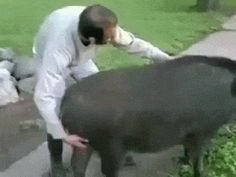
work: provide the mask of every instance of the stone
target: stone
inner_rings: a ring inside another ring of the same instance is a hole
[[[17,85],[20,90],[28,93],[32,94],[34,93],[34,89],[36,84],[36,81],[34,76],[28,78],[26,78],[19,81]]]
[[[35,63],[33,59],[27,56],[19,56],[17,57],[16,57],[14,61],[16,62],[15,67],[13,72],[13,76],[17,79],[20,80],[18,79],[23,79],[28,77],[32,77],[30,76],[34,75],[35,71]]]
[[[40,129],[45,129],[45,124],[43,120],[41,119],[34,119],[36,120],[31,119],[33,120],[28,120],[20,121],[19,124],[19,128],[21,131],[25,131],[35,129],[35,130]]]
[[[14,103],[19,101],[20,99],[18,95],[17,91],[15,87],[15,85],[11,78],[11,76],[8,70],[3,68],[4,69],[0,69],[0,107],[3,106],[7,105],[9,103]]]
[[[14,49],[8,48],[0,48],[0,60],[10,60],[10,61],[14,59],[16,55],[16,53],[12,50]]]
[[[0,69],[2,69],[3,68],[8,70],[10,74],[11,72],[12,74],[14,67],[15,64],[12,62],[8,60],[4,60],[0,61]]]

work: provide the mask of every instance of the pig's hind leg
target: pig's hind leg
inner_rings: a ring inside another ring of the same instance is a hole
[[[203,152],[205,148],[205,144],[206,146],[208,144],[211,137],[212,136],[207,136],[206,134],[202,135],[204,134],[199,135],[195,134],[190,134],[186,140],[185,145],[185,149],[188,151],[186,152],[192,163],[193,167],[194,177],[203,177]]]
[[[102,149],[101,149],[99,153],[101,158],[102,168],[102,173],[107,177],[118,177],[118,172],[121,165],[122,160],[123,160],[125,155],[125,151],[122,145],[119,141],[113,141],[109,143]]]

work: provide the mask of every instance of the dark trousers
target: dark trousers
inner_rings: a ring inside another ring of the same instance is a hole
[[[63,144],[61,139],[53,139],[53,137],[49,134],[47,134],[47,139],[49,152],[50,154],[50,158],[53,163],[58,163],[58,164],[62,163],[62,156],[63,148]]]

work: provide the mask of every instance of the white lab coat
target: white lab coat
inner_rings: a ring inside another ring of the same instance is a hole
[[[86,8],[82,6],[68,6],[53,12],[46,18],[39,31],[36,37],[33,49],[34,54],[37,64],[37,72],[36,76],[37,80],[34,96],[34,100],[41,115],[46,122],[47,132],[52,135],[56,139],[64,139],[67,135],[58,116],[61,100],[65,92],[67,86],[65,80],[71,73],[77,80],[98,72],[98,69],[94,63],[95,58],[96,46],[92,44],[88,46],[84,46],[80,40],[77,31],[77,27],[80,13]],[[130,33],[117,26],[115,39],[116,43],[116,47],[121,48],[130,53],[143,57],[162,60],[169,59],[169,56],[151,44],[141,39],[137,38]]]

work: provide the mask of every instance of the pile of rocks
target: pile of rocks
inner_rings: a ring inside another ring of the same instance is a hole
[[[13,103],[19,101],[20,99],[19,94],[19,90],[21,90],[32,94],[35,84],[34,74],[35,70],[35,66],[34,61],[32,58],[25,56],[20,56],[15,53],[11,48],[0,48],[0,107],[5,105],[9,103]]]

